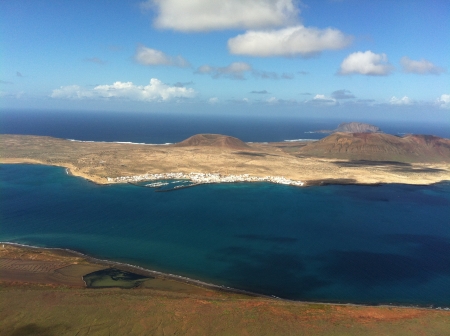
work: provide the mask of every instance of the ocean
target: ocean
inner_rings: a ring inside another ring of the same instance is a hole
[[[114,141],[161,144],[179,142],[193,135],[201,133],[209,133],[222,134],[236,137],[246,142],[271,142],[298,139],[319,139],[324,137],[328,134],[314,133],[309,132],[320,130],[334,130],[340,123],[353,121],[370,123],[379,127],[385,132],[390,134],[401,135],[408,133],[427,134],[450,138],[450,123],[431,123],[406,121],[394,122],[363,120],[352,120],[340,119],[334,116],[326,119],[304,118],[301,113],[291,116],[257,115],[218,115],[208,114],[156,113],[64,111],[4,110],[0,110],[0,134],[17,134],[40,135],[87,141]]]
[[[169,192],[156,192],[152,189],[126,185],[99,186],[80,178],[67,175],[64,168],[32,165],[0,165],[0,240],[38,246],[67,248],[99,258],[117,261],[243,290],[295,300],[372,304],[387,304],[450,307],[450,181],[428,186],[391,185],[371,186],[328,186],[304,188],[263,183],[249,183],[205,185]],[[157,143],[176,142],[198,132],[230,134],[248,141],[276,141],[320,135],[301,132],[336,127],[335,121],[294,121],[283,134],[283,119],[269,131],[269,121],[237,122],[231,118],[209,119],[202,124],[187,124],[187,119],[168,120],[174,117],[137,115],[96,114],[98,131],[80,116],[70,113],[53,120],[52,113],[38,117],[34,115],[19,125],[12,116],[1,118],[0,132],[47,135],[83,140]],[[133,126],[141,125],[138,132],[132,133]],[[251,123],[258,123],[263,126],[252,128]],[[143,120],[154,120],[146,125]],[[404,131],[397,125],[399,133]]]

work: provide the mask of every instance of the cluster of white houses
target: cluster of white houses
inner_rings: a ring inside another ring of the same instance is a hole
[[[303,186],[305,184],[301,181],[291,180],[281,176],[270,176],[262,177],[250,176],[249,174],[237,175],[226,175],[210,173],[162,173],[160,174],[147,174],[131,176],[126,176],[113,178],[107,177],[108,182],[113,183],[117,183],[136,182],[156,180],[177,179],[188,179],[194,184],[221,183],[248,182],[268,182],[280,184],[299,186]]]

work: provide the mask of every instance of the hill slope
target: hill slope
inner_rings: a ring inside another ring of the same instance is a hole
[[[251,148],[244,142],[239,139],[234,137],[217,134],[199,134],[192,136],[185,140],[174,145],[174,146],[178,147],[197,146],[208,146],[221,148],[234,149],[232,150],[241,149],[247,149]]]
[[[450,162],[450,140],[429,135],[408,135],[404,137],[399,137],[387,134],[379,133],[348,133],[338,132],[330,135],[317,142],[311,143],[305,146],[299,150],[299,154],[322,157],[356,160],[391,161],[414,162]]]

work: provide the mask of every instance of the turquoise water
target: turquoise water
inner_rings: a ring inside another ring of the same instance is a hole
[[[0,165],[0,240],[49,247],[69,248],[97,257],[139,265],[151,269],[185,276],[217,284],[290,299],[380,304],[431,305],[450,308],[450,182],[427,186],[385,185],[376,187],[362,186],[334,186],[301,188],[263,183],[206,185],[169,192],[156,192],[152,189],[128,185],[99,186],[79,178],[67,176],[63,168],[27,165]]]

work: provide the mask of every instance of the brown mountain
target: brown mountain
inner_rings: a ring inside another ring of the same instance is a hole
[[[411,162],[450,162],[450,139],[441,138],[429,135],[408,135],[401,137],[380,133],[350,133],[336,132],[324,138],[319,141],[308,144],[299,150],[299,155],[306,155],[330,158],[357,160],[390,161]]]
[[[248,150],[250,147],[244,142],[239,139],[234,137],[217,134],[197,134],[185,140],[174,145],[178,147],[197,146],[209,146],[221,148],[226,148],[235,150],[238,149],[244,149]]]
[[[379,132],[381,131],[379,127],[372,125],[364,123],[352,122],[348,123],[341,123],[338,127],[334,132],[339,132],[360,133],[368,133]]]

